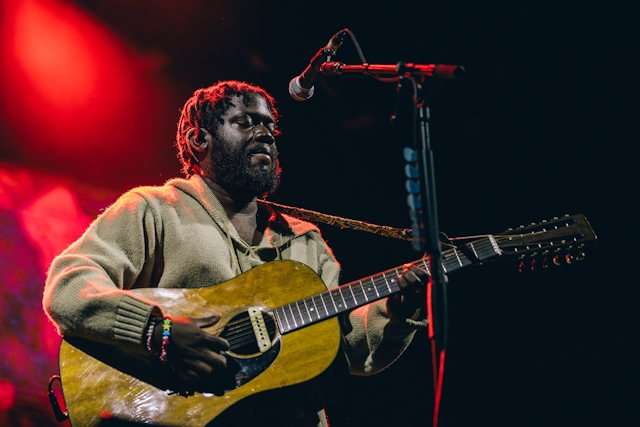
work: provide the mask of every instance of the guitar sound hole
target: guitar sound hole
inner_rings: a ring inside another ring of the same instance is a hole
[[[228,341],[232,352],[238,355],[250,355],[261,352],[260,351],[251,321],[247,312],[242,312],[231,319],[226,325],[220,335]],[[273,318],[269,314],[262,312],[269,337],[269,341],[273,342],[276,335],[276,325]]]

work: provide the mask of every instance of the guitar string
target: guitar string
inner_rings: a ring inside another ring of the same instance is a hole
[[[257,342],[255,341],[257,340],[250,338],[247,338],[243,339],[236,339],[232,341],[229,341],[230,348],[231,350],[235,350],[240,348],[246,345]],[[270,340],[272,335],[275,336],[276,329],[274,324],[273,327],[267,330],[269,334]]]
[[[237,326],[238,331],[244,331],[246,327],[250,322],[246,318],[241,320],[231,322],[227,324],[227,327],[232,326]],[[384,273],[379,273],[376,275],[370,276],[343,286],[352,286],[351,292],[356,292],[363,295],[367,293],[357,288],[353,289],[353,285],[357,283],[362,283],[363,280],[366,280],[377,276],[379,281],[379,276]],[[447,251],[443,254],[444,262],[457,258],[457,256],[449,251]],[[329,296],[329,301],[333,302],[336,296],[328,295],[332,291],[317,295],[325,301],[326,301]],[[495,235],[496,240],[503,241],[513,239],[514,235]],[[490,242],[482,242],[478,245],[478,249],[482,251],[487,247],[491,246]],[[536,233],[526,234],[522,236],[515,236],[518,238],[527,237],[534,234],[541,234],[545,231],[541,231]],[[301,319],[292,312],[292,317],[291,318],[296,320]],[[423,261],[421,260],[417,260],[410,263],[415,265]],[[397,268],[391,269],[384,272],[385,273],[393,271],[397,273]],[[311,314],[307,313],[310,321],[313,321]],[[515,242],[509,246],[519,246]],[[309,297],[304,300],[308,299],[313,297]],[[447,254],[450,255],[448,259]],[[329,315],[328,311],[326,315]]]
[[[399,267],[397,267],[347,284],[342,285],[343,289],[350,286],[355,298],[355,306],[365,303],[369,299],[366,296],[366,291],[361,287],[353,285],[360,285],[363,281],[367,281],[373,278],[373,283],[376,288],[383,284],[382,289],[385,294],[383,297],[387,296],[385,288],[387,284],[386,280],[381,277],[384,273],[393,273],[398,274]],[[235,326],[229,334],[225,335],[229,339],[236,339],[243,336],[251,335],[253,328],[249,318],[245,318],[230,323],[226,326],[232,325]],[[310,298],[319,296],[322,300],[330,302],[330,307],[336,297],[331,294],[332,290],[306,298],[305,300]],[[283,314],[292,320],[298,320],[302,323],[302,317],[297,315],[291,310],[291,316],[287,316],[286,311],[283,310]],[[482,251],[493,245],[489,242],[480,242],[477,250]],[[332,309],[333,313],[325,310],[326,315],[322,315],[323,319],[340,312],[333,310]],[[307,323],[315,323],[309,312],[308,313]],[[408,263],[415,265],[423,262],[424,258]],[[452,260],[456,256],[452,255],[443,261]],[[365,297],[363,301],[358,302],[358,297]],[[338,288],[333,288],[333,293],[340,294],[334,290]],[[350,309],[347,305],[343,311]],[[315,321],[321,320],[320,315]]]
[[[247,318],[243,320],[232,322],[235,326],[230,333],[225,336],[234,347],[240,345],[245,345],[253,341],[253,328]],[[352,287],[356,284],[360,284],[373,276],[373,283],[376,288],[381,286],[383,293],[382,297],[388,296],[384,288],[387,284],[386,280],[380,277],[381,273],[378,274],[344,285],[344,287],[351,286],[355,303],[354,307],[365,302],[367,297],[362,301],[358,303],[358,299],[362,299],[367,293],[362,287]],[[335,288],[327,292],[317,295],[324,300],[335,300],[341,292],[335,292]],[[268,331],[272,333],[275,328],[275,324],[272,320],[268,326]],[[310,313],[307,313],[307,323],[315,323]],[[395,268],[385,271],[385,273],[390,272],[398,273],[399,266]],[[327,310],[322,317],[324,318],[339,312],[329,313]],[[291,319],[299,320],[302,318],[292,313]],[[480,251],[487,249],[481,247],[486,245],[477,245]],[[421,263],[424,259],[413,261],[413,264]],[[456,255],[451,255],[446,261],[452,260]],[[350,309],[345,299],[345,309]],[[320,313],[316,321],[320,320]],[[350,302],[353,298],[348,298]],[[344,299],[343,295],[339,296]],[[504,237],[507,239],[510,237]],[[330,295],[332,293],[336,295]]]
[[[238,348],[248,344],[254,341],[250,319],[246,318],[238,321],[231,322],[226,326],[234,325],[233,332],[227,335],[231,348]],[[380,278],[380,276],[390,272],[398,273],[398,267],[343,285],[343,289],[347,287],[351,287],[350,291],[353,292],[354,307],[366,301],[366,291],[362,289],[363,281],[371,280],[376,288],[381,284],[389,286],[386,280]],[[504,242],[515,239],[512,244],[507,246],[519,246],[517,240],[527,237],[548,233],[545,229],[537,232],[517,234],[493,235],[496,241]],[[303,301],[319,296],[324,302],[328,298],[330,302],[334,303],[337,294],[342,298],[345,304],[345,309],[350,309],[342,292],[335,292],[336,287],[324,293],[305,298]],[[452,260],[456,255],[452,250],[448,250],[443,255],[443,262]],[[492,246],[490,241],[485,241],[477,244],[478,250],[482,251]],[[270,334],[275,332],[276,328],[275,322],[270,318],[271,322],[267,326],[267,332]],[[291,319],[301,320],[304,316],[298,317],[291,308]],[[315,323],[307,309],[307,323]],[[358,296],[365,296],[365,301],[358,303]],[[325,311],[326,314],[321,317],[328,317],[339,312],[331,313]],[[421,263],[424,259],[409,262],[414,265]],[[387,296],[386,291],[383,286],[384,295],[381,297]],[[316,321],[322,320],[319,313]],[[362,286],[359,288],[353,286],[357,284]],[[459,247],[453,249],[461,249]],[[447,259],[447,254],[450,255]]]
[[[381,284],[386,284],[386,280],[384,283],[380,277],[383,273],[379,273],[377,274],[342,286],[350,286],[351,287],[350,291],[359,296],[365,296],[365,300],[367,300],[366,291],[354,285],[360,284],[363,287],[363,281],[367,281],[373,277],[373,283],[376,288]],[[510,234],[502,235],[495,235],[494,238],[498,241],[502,242],[515,239],[512,244],[507,246],[518,246],[517,240],[522,238],[529,237],[533,235],[540,235],[546,233],[546,229],[541,231],[517,235]],[[328,305],[335,304],[336,295],[339,295],[344,301],[346,305],[345,309],[350,309],[342,292],[335,292],[335,290],[331,290],[329,291],[318,295],[325,303],[327,300],[331,303]],[[287,315],[286,311],[283,310],[285,316],[295,321],[300,320],[303,325],[302,318],[307,317],[307,323],[314,323],[311,313],[307,312],[307,316],[304,315],[298,316],[291,308],[292,303],[289,304],[290,308],[291,316]],[[458,256],[454,251],[446,251],[443,255],[443,262],[452,261],[455,259],[460,263]],[[492,246],[491,242],[487,240],[477,243],[477,250],[483,251]],[[333,313],[329,313],[326,309],[324,318],[344,310],[333,311]],[[384,273],[393,272],[397,273],[398,267],[396,268],[385,271]],[[411,262],[414,265],[422,262],[422,259]],[[360,304],[357,297],[353,295],[355,299],[356,305]],[[299,308],[299,302],[296,302],[296,308]],[[316,296],[313,296],[301,301],[305,301]],[[315,321],[320,320],[320,314],[316,314],[319,318]],[[347,297],[350,301],[352,299]],[[309,301],[313,303],[313,300]]]
[[[244,337],[250,336],[254,336],[254,332],[253,327],[249,328],[246,328],[244,332],[245,333],[239,334],[241,335],[235,334],[234,336],[230,338],[226,338],[230,343],[232,339],[233,340],[241,339]],[[269,325],[265,326],[267,327],[267,331],[269,331],[269,328],[273,326],[275,330],[275,322],[271,321]],[[229,335],[225,335],[225,337],[229,337]]]
[[[350,291],[353,292],[355,301],[354,307],[367,301],[367,294],[363,287],[363,282],[370,278],[377,289],[379,285],[388,285],[385,280],[379,278],[383,273],[379,273],[376,275],[370,276],[348,284],[343,287],[351,287]],[[230,334],[225,335],[231,340],[240,338],[251,335],[250,321],[246,318],[242,320],[229,323],[237,325]],[[345,308],[331,313],[326,310],[322,317],[326,317],[337,314],[345,309],[350,309],[342,292],[336,292],[335,288],[322,294],[314,295],[313,297],[318,296],[324,301],[328,301],[335,305],[336,294],[344,300]],[[290,306],[291,316],[287,316],[286,312],[282,313],[293,321],[301,320],[301,323],[314,323],[311,313],[307,312],[307,322],[302,321],[305,316],[300,312],[301,316],[296,315],[291,308],[291,302]],[[487,247],[492,245],[488,242],[482,242],[478,244],[478,248],[481,252]],[[514,235],[493,236],[498,240],[504,240],[513,239]],[[445,254],[443,262],[453,260],[456,255],[447,251],[451,256],[447,259]],[[516,238],[528,237],[534,234],[541,234],[546,231],[542,231],[536,233],[526,234],[522,236],[516,236]],[[358,297],[355,296],[356,292],[360,297],[365,296],[365,301],[358,303]],[[399,267],[385,271],[384,273],[392,272],[397,274]],[[411,262],[413,265],[423,262],[423,259]],[[384,294],[382,297],[387,296],[384,286],[382,288]],[[360,288],[353,286],[360,283]],[[320,314],[317,314],[318,318],[316,321],[320,320]],[[295,306],[299,308],[298,301]],[[304,300],[312,298],[310,297]]]
[[[253,328],[250,324],[250,320],[246,319],[236,322],[236,326],[231,333],[224,335],[229,340],[234,340],[241,339],[245,337],[249,337],[253,335]],[[363,286],[358,287],[352,288],[354,300],[354,304],[351,308],[364,303],[368,301],[367,292]],[[382,291],[381,299],[389,294],[386,289],[388,285],[386,280],[382,277],[374,275],[372,283],[379,289],[378,294]],[[318,295],[325,301],[331,301],[337,299],[339,294],[342,300],[341,292],[336,292],[334,287],[331,291]],[[327,311],[321,316],[324,318],[339,313],[341,310],[331,312]],[[314,321],[310,313],[302,316],[307,318],[307,323],[313,323]],[[370,279],[371,277],[342,286],[346,287],[350,285],[359,284],[364,280]],[[292,312],[292,319],[301,320],[302,318]],[[392,271],[397,275],[400,268],[395,268],[387,271],[388,272]],[[345,306],[343,310],[351,309],[344,299]],[[371,299],[377,299],[377,296],[370,292]],[[319,315],[315,321],[321,320]],[[422,262],[424,260],[418,260],[416,263]],[[330,302],[329,307],[334,303]],[[392,284],[396,288],[397,284]],[[348,298],[350,302],[353,299]]]
[[[395,269],[390,269],[382,273],[378,273],[374,275],[361,279],[360,281],[367,280],[371,277],[379,276],[383,274],[383,273],[387,273],[393,271],[397,272],[398,267],[394,268]],[[483,249],[482,246],[491,247],[490,243],[480,243],[478,247],[481,251]],[[234,321],[227,324],[228,326],[237,324],[239,322],[246,323],[244,318],[243,320]],[[417,264],[423,261],[421,259],[410,262],[409,264]],[[326,300],[324,297],[326,293],[318,294],[313,296],[320,296]],[[353,285],[359,281],[354,281],[350,283],[343,286]],[[356,288],[356,292],[362,292],[357,289]],[[456,257],[453,254],[450,258]],[[446,259],[446,253],[445,256]]]

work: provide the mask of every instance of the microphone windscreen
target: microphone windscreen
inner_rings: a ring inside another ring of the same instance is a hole
[[[300,77],[295,77],[290,81],[289,86],[289,92],[293,99],[297,101],[305,101],[314,95],[314,85],[309,89],[304,88],[301,86],[299,81]]]

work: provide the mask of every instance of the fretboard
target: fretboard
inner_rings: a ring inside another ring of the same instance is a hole
[[[273,310],[281,335],[329,318],[396,293],[400,290],[397,280],[404,269],[400,266],[329,290],[312,296],[277,308]],[[499,256],[501,251],[492,235],[487,237],[471,242],[463,246],[444,251],[442,255],[442,265],[444,273],[451,273],[456,270]],[[427,259],[420,259],[410,263],[429,271]]]

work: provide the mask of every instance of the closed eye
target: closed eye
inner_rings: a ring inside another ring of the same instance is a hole
[[[252,117],[246,117],[236,121],[239,126],[249,129],[249,128],[253,127],[253,120],[250,118]]]

